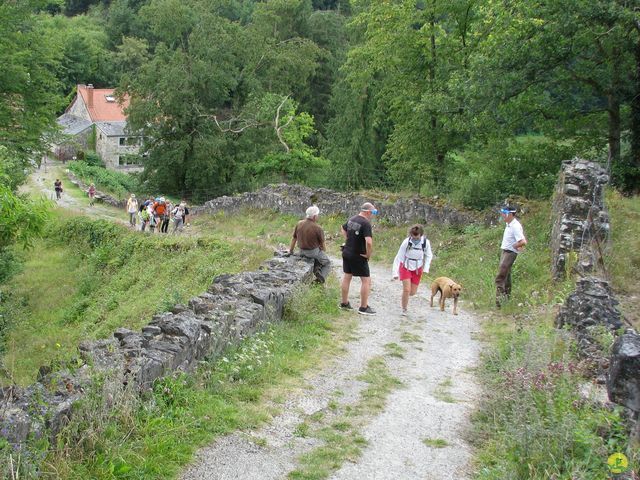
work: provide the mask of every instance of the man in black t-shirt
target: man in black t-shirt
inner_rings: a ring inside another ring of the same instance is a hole
[[[341,285],[341,308],[348,309],[352,308],[348,300],[350,285],[353,276],[361,277],[360,304],[358,313],[365,315],[372,315],[376,313],[368,304],[368,299],[371,286],[371,281],[368,261],[372,253],[372,230],[370,220],[378,212],[374,205],[368,202],[362,206],[359,214],[350,218],[341,228],[345,241],[342,254],[343,260],[343,270],[344,274]]]

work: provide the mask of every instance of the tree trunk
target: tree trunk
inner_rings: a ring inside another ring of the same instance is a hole
[[[616,92],[608,94],[608,104],[609,128],[608,139],[609,149],[608,168],[610,172],[613,165],[619,165],[620,161],[620,148],[621,126],[620,103]]]

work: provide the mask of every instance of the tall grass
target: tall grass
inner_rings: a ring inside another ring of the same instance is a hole
[[[621,407],[607,408],[584,392],[589,382],[575,357],[575,350],[571,344],[549,326],[548,318],[528,324],[526,329],[515,332],[497,324],[487,328],[495,344],[484,353],[480,375],[483,385],[484,396],[474,419],[473,441],[478,448],[477,463],[479,480],[568,479],[594,480],[608,478],[607,458],[614,453],[625,453],[636,463],[638,453],[631,450],[628,442],[625,417]]]
[[[636,329],[640,328],[640,197],[624,197],[615,191],[611,190],[607,194],[606,201],[611,220],[611,236],[610,243],[606,248],[606,256],[605,263],[611,282],[620,302],[622,313],[635,325]]]
[[[542,301],[538,308],[525,310],[520,313],[512,308],[513,317],[495,316],[483,326],[488,343],[485,349],[479,374],[483,385],[484,397],[474,419],[474,441],[478,448],[477,462],[478,478],[484,480],[554,479],[581,480],[612,478],[606,462],[610,454],[625,453],[631,461],[631,469],[637,469],[640,462],[640,452],[630,446],[628,436],[629,423],[621,407],[603,405],[597,398],[598,387],[592,388],[591,372],[583,370],[570,336],[553,328],[554,304],[562,301],[573,288],[572,279],[554,286],[546,277],[548,248],[531,249],[531,236],[528,251],[532,256],[518,258],[516,265],[525,275],[518,294],[532,297],[535,291],[548,292],[535,298]],[[638,302],[632,299],[638,292],[638,246],[640,202],[637,198],[624,198],[610,191],[606,199],[612,219],[612,237],[606,261],[609,277],[627,313],[638,312]],[[524,223],[526,233],[528,225],[539,225],[536,220]]]
[[[71,358],[81,340],[109,337],[118,326],[137,330],[150,321],[151,316],[206,290],[216,275],[254,269],[272,253],[268,249],[246,244],[233,238],[229,242],[204,235],[197,238],[183,236],[145,235],[107,221],[79,217],[57,218],[53,223],[47,239],[38,243],[29,255],[22,272],[12,279],[12,283],[0,286],[3,295],[0,310],[7,325],[1,349],[5,380],[25,384],[33,381],[40,365]]]

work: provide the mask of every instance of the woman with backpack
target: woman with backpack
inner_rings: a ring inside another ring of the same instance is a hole
[[[184,202],[182,202],[174,208],[172,212],[174,222],[174,226],[172,232],[173,235],[177,231],[182,233],[183,228],[185,213],[185,208],[186,206]]]
[[[409,297],[416,294],[420,283],[423,271],[428,273],[433,256],[429,240],[424,235],[424,229],[422,225],[416,224],[409,229],[409,236],[402,243],[394,260],[393,269],[393,279],[398,279],[402,282],[403,288],[401,304],[402,310],[402,316],[408,316],[407,312]]]

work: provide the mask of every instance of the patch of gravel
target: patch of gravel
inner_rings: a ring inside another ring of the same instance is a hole
[[[270,424],[249,433],[238,432],[225,436],[199,451],[191,465],[183,473],[180,479],[281,479],[296,468],[297,457],[321,444],[318,439],[295,436],[296,427],[310,415],[319,412],[331,417],[330,401],[342,406],[355,404],[367,384],[355,378],[365,371],[369,359],[386,354],[385,345],[395,343],[404,348],[403,358],[385,356],[391,374],[403,382],[404,386],[388,395],[385,411],[371,419],[362,433],[369,443],[356,463],[346,463],[330,478],[335,479],[470,479],[471,448],[464,442],[464,433],[469,424],[469,415],[479,394],[479,388],[472,372],[478,361],[480,346],[476,339],[479,328],[477,318],[461,309],[459,316],[452,316],[450,304],[445,312],[430,308],[427,293],[429,285],[421,285],[421,293],[411,299],[409,319],[400,316],[401,283],[390,281],[390,267],[372,265],[373,288],[370,304],[379,313],[374,316],[355,315],[359,324],[354,339],[346,344],[344,353],[327,361],[320,371],[312,372],[305,380],[306,388],[293,392],[280,408],[281,412]],[[358,305],[359,280],[353,279],[350,300],[353,305]],[[446,442],[445,448],[428,447],[424,439],[440,439]],[[337,268],[341,263],[334,259]]]

